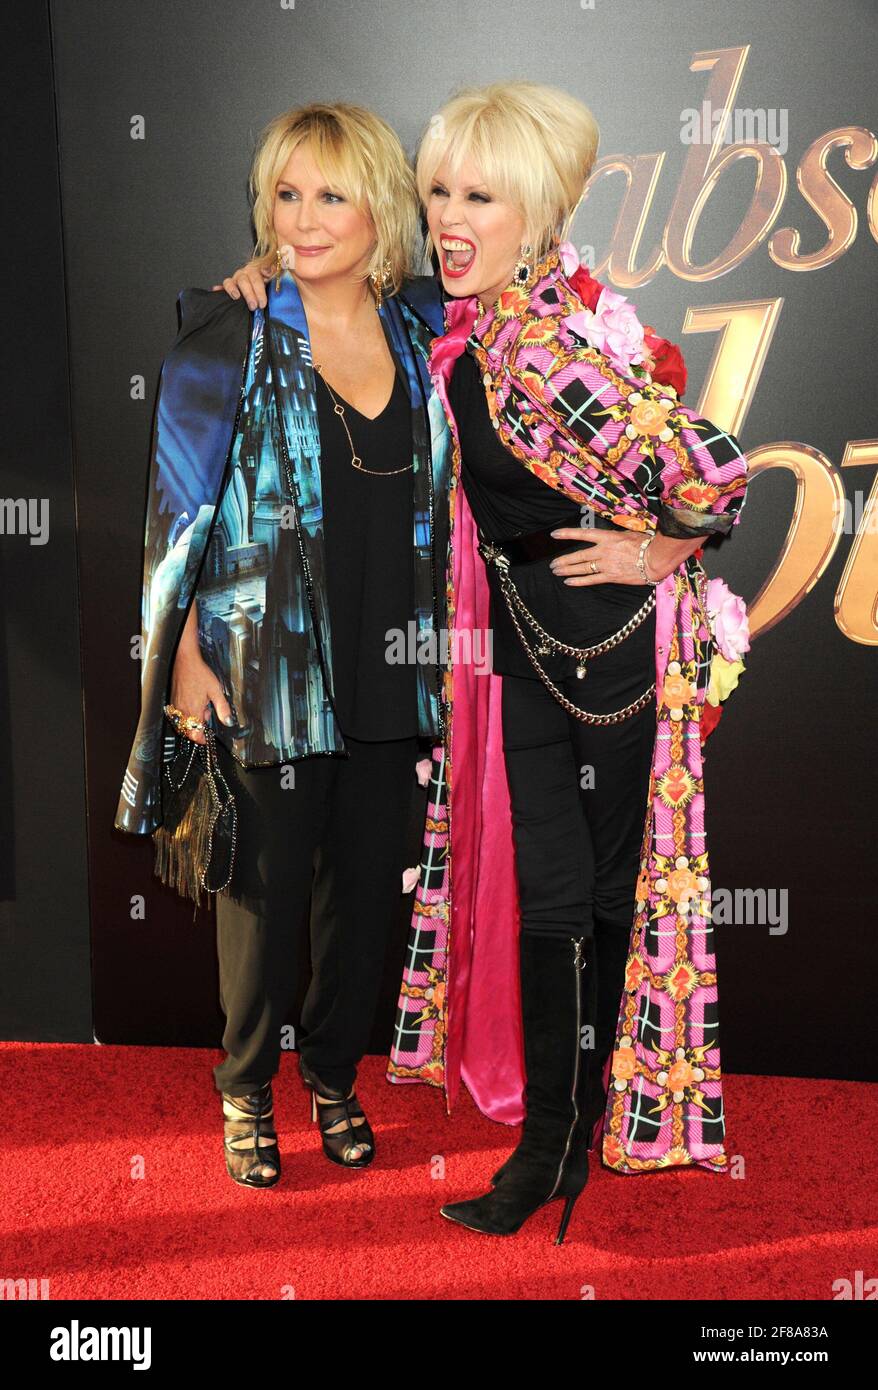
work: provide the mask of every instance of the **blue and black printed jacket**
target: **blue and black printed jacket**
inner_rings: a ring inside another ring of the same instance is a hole
[[[196,601],[202,643],[210,636],[211,663],[229,695],[243,690],[234,665],[247,657],[247,721],[233,747],[241,764],[284,762],[317,754],[347,756],[332,704],[332,645],[325,579],[319,438],[314,375],[306,316],[293,278],[287,273],[268,285],[268,308],[254,311],[223,293],[191,288],[180,293],[181,327],[161,369],[153,434],[145,534],[141,622],[141,710],[119,798],[114,827],[132,833],[150,833],[162,823],[163,765],[174,753],[177,736],[162,710],[169,699],[173,659],[192,601]],[[414,570],[419,734],[432,740],[442,736],[440,637],[444,629],[450,449],[447,423],[427,371],[430,341],[444,331],[440,286],[433,278],[408,279],[397,296],[385,299],[379,312],[389,346],[411,402],[414,467],[412,562]],[[207,594],[247,566],[248,630],[245,634],[217,631]],[[284,527],[294,530],[294,546],[279,544]]]

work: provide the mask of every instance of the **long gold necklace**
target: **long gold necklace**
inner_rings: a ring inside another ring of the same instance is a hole
[[[324,375],[320,364],[315,363],[314,368],[319,373],[331,396],[334,404],[334,412],[341,418],[352,452],[351,465],[359,471],[378,476],[390,476],[412,470],[414,466],[414,461],[405,467],[394,470],[374,470],[364,467],[361,458],[357,455],[346,419],[344,407],[335,396]],[[396,384],[394,379],[394,392]]]

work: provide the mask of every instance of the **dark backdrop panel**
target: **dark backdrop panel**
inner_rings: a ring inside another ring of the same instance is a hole
[[[2,364],[3,414],[0,498],[31,506],[30,521],[11,520],[0,527],[0,998],[0,1025],[4,1039],[88,1041],[92,1040],[79,609],[60,203],[49,15],[45,3],[11,6],[4,14],[2,57],[3,126],[4,326]]]
[[[287,106],[314,99],[361,101],[390,120],[411,152],[426,121],[455,85],[516,76],[532,77],[569,89],[592,105],[602,129],[601,156],[664,152],[664,164],[643,233],[642,260],[661,242],[688,150],[680,138],[682,108],[701,105],[708,75],[691,67],[698,52],[749,45],[737,104],[788,113],[787,193],[774,227],[800,227],[804,252],[824,244],[826,228],[796,187],[796,168],[813,139],[840,126],[875,127],[874,84],[869,57],[873,6],[861,0],[812,9],[790,0],[729,6],[719,0],[578,5],[569,0],[428,5],[405,0],[302,0],[291,9],[244,0],[191,0],[188,4],[84,1],[53,4],[76,450],[97,1035],[104,1041],[217,1043],[219,1031],[211,916],[196,914],[152,878],[152,848],[110,828],[136,716],[138,671],[128,649],[139,627],[141,539],[150,422],[159,362],[175,331],[175,296],[184,285],[208,286],[247,256],[251,244],[244,186],[254,138],[266,121]],[[833,598],[854,537],[844,535],[825,571],[797,607],[755,640],[744,676],[706,753],[708,828],[714,887],[787,893],[787,931],[744,922],[717,928],[724,1066],[727,1070],[857,1078],[875,1077],[867,993],[874,967],[874,909],[866,897],[875,844],[871,781],[875,760],[875,635],[853,642],[835,621]],[[796,274],[775,264],[764,241],[718,281],[681,279],[665,268],[629,294],[643,319],[684,346],[690,370],[689,404],[696,403],[717,335],[681,334],[686,308],[767,298],[784,300],[760,386],[739,434],[746,449],[790,439],[826,453],[850,498],[869,492],[875,468],[839,469],[847,441],[875,437],[871,312],[876,247],[865,216],[872,169],[853,170],[836,151],[830,171],[859,214],[858,230],[844,254],[822,270]],[[792,475],[776,469],[757,478],[734,539],[708,548],[705,565],[751,601],[776,563],[796,495]],[[727,245],[751,200],[752,174],[744,161],[723,176],[700,221],[692,256],[705,263]],[[622,189],[618,177],[598,184],[578,214],[574,241],[595,247],[599,263],[611,248]],[[386,1047],[399,975],[394,958],[373,1046]],[[146,918],[132,920],[130,901],[143,895]],[[134,119],[143,118],[145,139],[130,138]],[[131,394],[135,376],[147,383],[141,398]]]

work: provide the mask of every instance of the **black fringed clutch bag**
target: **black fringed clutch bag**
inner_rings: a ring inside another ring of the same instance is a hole
[[[237,827],[237,812],[235,800],[218,765],[214,729],[205,724],[205,745],[200,745],[174,730],[175,752],[163,765],[163,824],[152,833],[156,849],[154,872],[164,882],[200,906],[202,891],[210,894],[223,891],[229,884],[233,872]]]

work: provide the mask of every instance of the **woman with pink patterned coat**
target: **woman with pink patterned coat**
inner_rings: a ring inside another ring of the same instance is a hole
[[[448,741],[435,751],[426,833],[389,1078],[444,1085],[449,1111],[462,1079],[484,1113],[506,1124],[525,1120],[521,1141],[482,1196],[444,1205],[442,1215],[481,1233],[509,1235],[544,1204],[565,1198],[558,1243],[588,1176],[588,1150],[602,1132],[602,1161],[620,1174],[690,1164],[721,1172],[726,1166],[702,768],[707,716],[733,685],[748,646],[744,607],[717,579],[709,583],[698,558],[706,538],[730,533],[744,503],[748,466],[736,439],[679,403],[670,346],[641,328],[629,305],[583,272],[566,235],[597,152],[598,130],[588,109],[563,91],[513,81],[460,93],[434,117],[417,153],[418,184],[446,292],[446,335],[433,341],[430,372],[452,436],[451,527],[447,573],[449,654],[445,682]],[[473,657],[486,630],[493,638],[492,671]]]

